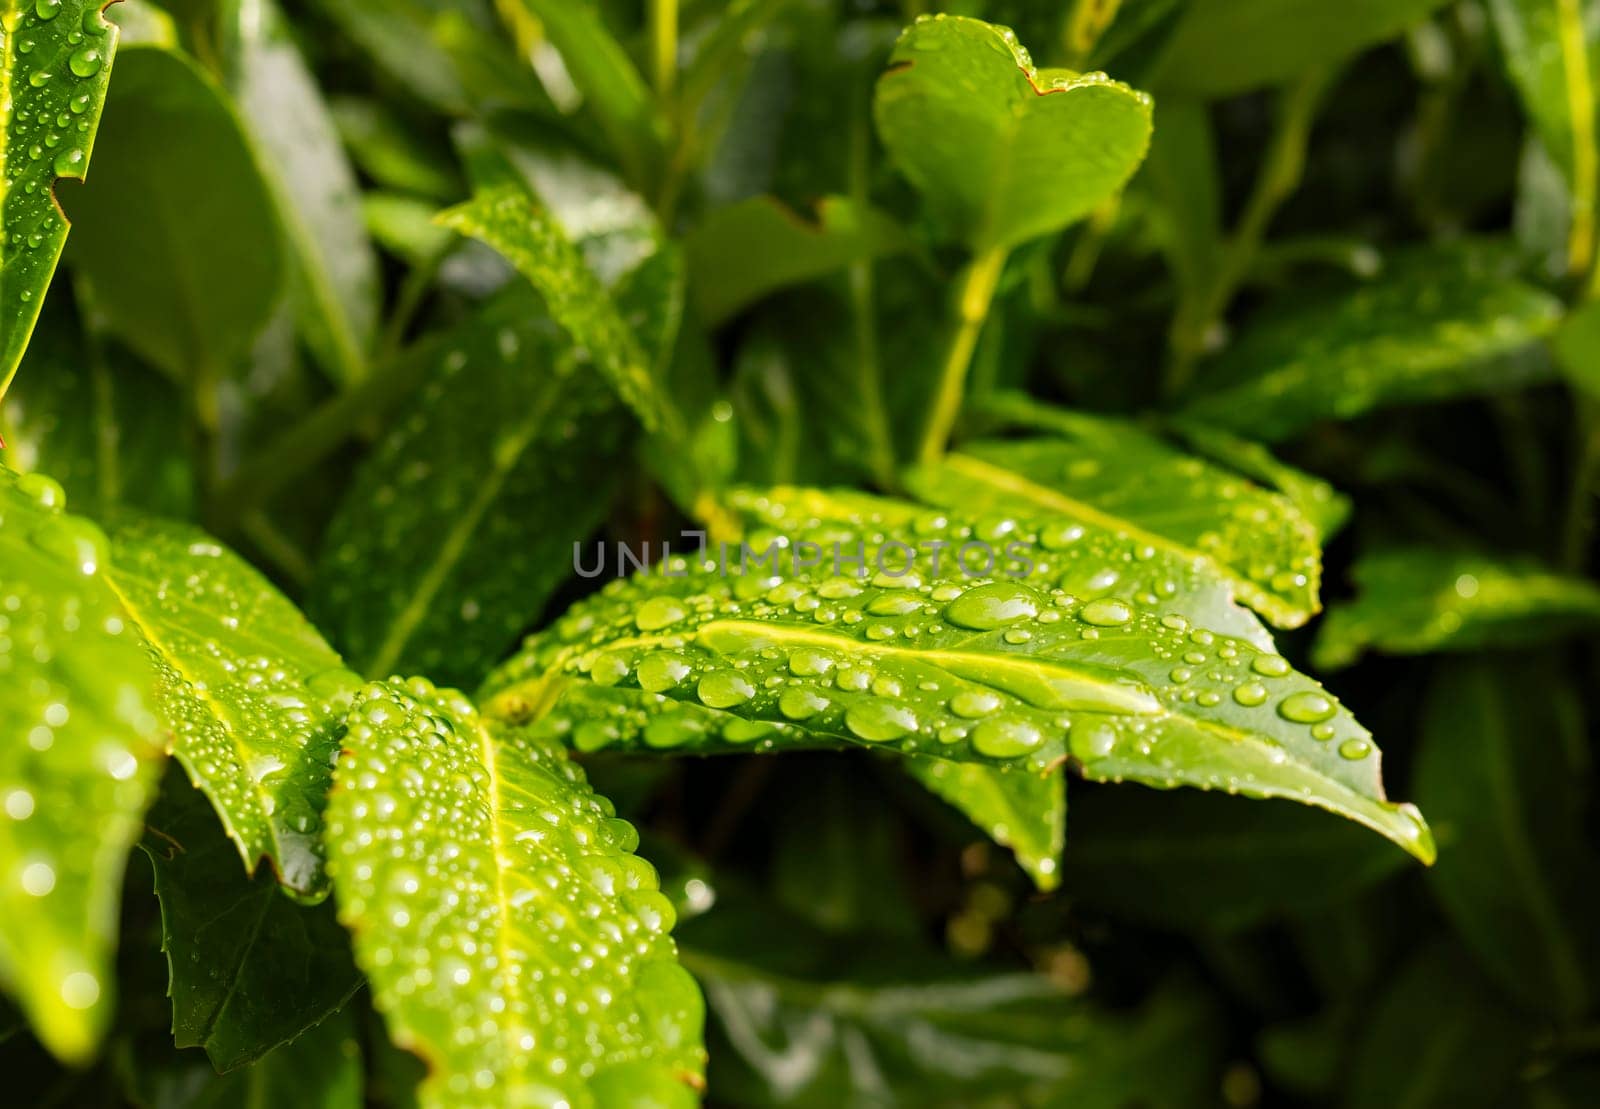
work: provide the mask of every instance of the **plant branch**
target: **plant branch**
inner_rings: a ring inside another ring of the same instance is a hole
[[[1245,208],[1234,231],[1224,245],[1214,276],[1191,304],[1180,304],[1171,335],[1172,356],[1167,371],[1166,390],[1169,395],[1179,394],[1191,381],[1197,360],[1205,352],[1212,331],[1223,316],[1252,265],[1269,226],[1283,202],[1296,191],[1301,181],[1311,129],[1319,104],[1330,83],[1333,72],[1325,67],[1311,70],[1282,93],[1273,134]]]
[[[1590,76],[1588,50],[1580,0],[1558,0],[1557,22],[1573,146],[1572,155],[1573,184],[1568,242],[1568,273],[1580,278],[1590,270],[1594,260],[1597,179],[1600,175],[1600,160],[1596,146],[1595,90]],[[1590,293],[1596,288],[1591,274]]]
[[[1005,247],[993,247],[976,256],[963,270],[957,283],[955,296],[956,326],[943,361],[938,389],[921,438],[918,460],[922,465],[937,462],[944,452],[961,409],[967,376],[979,336],[985,323],[1007,255]]]
[[[679,9],[679,0],[651,0],[650,15],[651,54],[654,86],[657,95],[669,100],[674,90],[677,67]]]

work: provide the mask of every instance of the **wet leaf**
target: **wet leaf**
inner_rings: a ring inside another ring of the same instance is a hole
[[[299,612],[259,572],[196,528],[128,517],[111,529],[115,565],[107,576],[128,621],[148,640],[150,661],[158,677],[157,704],[170,729],[169,748],[198,788],[208,795],[249,871],[265,857],[289,891],[314,900],[326,894],[320,815],[338,739],[338,718],[360,683]]]
[[[416,680],[368,686],[354,707],[330,805],[329,832],[341,920],[354,931],[357,955],[396,1043],[423,1056],[432,1069],[418,1093],[423,1105],[568,1099],[692,1106],[703,1066],[703,1003],[696,985],[675,959],[673,906],[658,890],[655,869],[632,853],[638,834],[589,789],[581,771],[561,752],[532,740],[526,732],[485,722],[461,695]]]
[[[588,353],[623,401],[637,414],[647,430],[655,431],[669,424],[673,416],[654,379],[647,354],[606,291],[548,209],[522,188],[503,184],[480,192],[473,200],[441,215],[441,224],[485,242],[504,255],[541,294],[552,317],[565,329],[574,345]]]
[[[1019,863],[1040,890],[1053,890],[1059,883],[1060,860],[1065,842],[1066,802],[1065,778],[1060,771],[1039,774],[913,755],[905,760],[908,772],[931,791],[964,814],[996,842],[1011,849]]]
[[[773,291],[840,271],[848,265],[907,250],[910,238],[890,217],[840,196],[828,196],[818,202],[815,221],[796,213],[770,197],[753,197],[715,210],[697,225],[685,244],[693,298],[707,324],[712,326]]]
[[[879,134],[898,167],[922,193],[946,231],[976,251],[1011,247],[1080,219],[1123,186],[1143,159],[1151,134],[1151,102],[1147,96],[1097,73],[1080,74],[1058,69],[1037,70],[1009,30],[969,18],[940,15],[916,22],[900,36],[876,89],[874,111]]]
[[[1326,540],[1341,530],[1349,518],[1352,509],[1351,500],[1318,477],[1281,462],[1259,443],[1215,428],[1181,420],[1173,422],[1172,432],[1198,453],[1285,496],[1316,529],[1320,539]]]
[[[1585,4],[1553,0],[1491,0],[1487,5],[1508,74],[1545,150],[1563,172],[1569,190],[1576,191],[1576,146],[1587,142],[1591,160],[1596,140],[1594,134],[1584,135],[1576,126],[1585,115],[1590,129],[1594,127],[1594,106],[1574,102],[1574,97],[1594,97],[1595,32],[1582,24],[1595,22],[1584,13]],[[1574,72],[1565,47],[1563,22],[1566,17],[1577,21],[1578,66]],[[1594,182],[1588,182],[1592,197]]]
[[[1513,275],[1506,253],[1490,244],[1416,249],[1391,260],[1380,276],[1346,294],[1320,298],[1276,313],[1249,326],[1235,344],[1200,371],[1203,391],[1188,406],[1187,415],[1266,441],[1282,440],[1320,419],[1347,420],[1375,408],[1517,387],[1550,374],[1544,358],[1512,358],[1557,326],[1562,312],[1558,300]]]
[[[41,475],[20,476],[0,466],[0,609],[0,701],[10,729],[0,749],[0,949],[0,977],[20,1005],[39,1039],[61,1059],[81,1063],[90,1057],[113,1009],[111,967],[125,860],[153,795],[161,754],[150,673],[138,634],[128,623],[106,576],[108,545],[103,533],[86,519],[64,514],[60,485]]]
[[[515,288],[460,327],[435,354],[432,376],[419,392],[413,415],[396,423],[361,469],[329,529],[310,609],[359,669],[374,676],[415,669],[453,680],[477,682],[536,618],[554,589],[572,574],[574,544],[585,540],[606,516],[615,475],[603,461],[620,448],[625,423],[606,385],[578,363],[564,338],[530,291]]]
[[[143,845],[151,861],[162,915],[163,948],[167,957],[174,1043],[179,1048],[202,1047],[219,1073],[250,1064],[306,1033],[341,1007],[362,983],[350,953],[348,938],[328,902],[312,909],[292,902],[269,873],[249,878],[239,868],[236,848],[220,828],[211,805],[179,775],[169,775],[161,799],[150,811]]]
[[[889,545],[895,532],[923,542],[973,540],[972,528],[922,514],[923,530],[913,531],[894,516],[893,503],[780,490],[769,500],[754,495],[746,510],[766,515],[766,528],[746,535],[745,547],[772,560],[758,565],[740,549],[634,576],[577,605],[492,676],[485,691],[491,716],[536,719],[548,734],[584,727],[588,748],[615,746],[700,753],[778,748],[800,729],[806,738],[1039,772],[1068,760],[1084,777],[1234,790],[1261,797],[1282,796],[1330,809],[1375,829],[1427,861],[1432,843],[1416,810],[1385,801],[1372,737],[1332,697],[1270,650],[1217,634],[1160,605],[1106,597],[1086,601],[1059,584],[1032,531],[1003,520],[991,573],[978,577],[947,556],[939,569]],[[567,714],[558,699],[566,685],[580,683],[642,691],[657,698],[650,712],[623,707],[601,718]],[[723,710],[742,719],[716,733],[694,712],[673,712],[674,702]],[[861,545],[866,577],[834,553]],[[851,506],[829,520],[812,506]],[[874,504],[888,504],[890,516],[873,515]]]
[[[0,86],[7,90],[0,102],[0,166],[6,170],[0,192],[0,397],[4,397],[26,348],[68,234],[68,224],[54,198],[58,179],[85,179],[103,108],[117,43],[117,29],[104,19],[98,0],[14,0],[6,6],[6,23],[0,34]]]
[[[1415,772],[1417,793],[1436,822],[1442,857],[1428,881],[1456,929],[1500,988],[1530,1007],[1571,1019],[1588,1010],[1598,963],[1594,940],[1600,907],[1594,895],[1600,870],[1584,845],[1585,783],[1589,768],[1582,704],[1561,678],[1554,658],[1460,660],[1441,669],[1430,689],[1424,717],[1424,737]]]
[[[1333,608],[1319,630],[1312,657],[1321,670],[1349,665],[1368,649],[1395,655],[1521,646],[1551,641],[1595,627],[1600,621],[1600,589],[1593,582],[1548,571],[1527,560],[1506,559],[1467,552],[1425,548],[1398,548],[1378,551],[1359,560],[1352,572],[1359,590],[1357,600]]]
[[[1290,499],[1175,449],[1131,423],[1032,405],[1027,422],[1050,435],[1018,441],[977,441],[908,479],[916,493],[938,504],[966,512],[997,511],[1060,519],[1122,535],[1145,548],[1159,548],[1185,563],[1202,565],[1227,582],[1238,599],[1280,626],[1297,627],[1320,610],[1321,553],[1316,528]]]
[[[62,200],[75,228],[68,262],[93,287],[96,307],[128,347],[179,380],[214,381],[246,350],[265,326],[283,291],[283,257],[271,196],[239,122],[224,93],[197,65],[174,52],[140,44],[121,51],[92,179],[79,189],[62,191]]]

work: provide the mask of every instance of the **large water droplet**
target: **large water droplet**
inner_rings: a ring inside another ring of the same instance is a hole
[[[661,693],[676,687],[690,672],[691,668],[681,656],[668,652],[657,652],[647,656],[638,663],[636,677],[641,688],[648,692]]]
[[[850,707],[846,714],[846,724],[852,734],[867,742],[883,742],[899,738],[915,730],[918,724],[917,718],[910,709],[884,700],[870,699],[858,702]]]
[[[1096,627],[1117,627],[1129,623],[1133,617],[1133,609],[1127,604],[1116,599],[1103,598],[1085,603],[1078,615],[1082,621]]]
[[[1044,736],[1040,729],[1029,721],[1003,717],[984,720],[974,728],[971,739],[974,748],[980,753],[993,758],[1012,758],[1031,752],[1043,744]]]
[[[956,694],[950,701],[950,710],[956,715],[970,719],[977,719],[990,715],[1002,705],[1001,697],[991,692],[978,690],[966,690]]]
[[[1327,719],[1335,713],[1336,709],[1331,699],[1322,693],[1313,691],[1303,691],[1291,695],[1279,703],[1277,712],[1285,719],[1295,723],[1314,724]]]
[[[945,608],[945,618],[952,624],[972,630],[991,630],[1036,616],[1038,612],[1038,597],[1026,587],[1012,583],[996,582],[969,589]]]
[[[712,708],[730,708],[750,700],[755,695],[755,688],[744,676],[732,671],[715,671],[702,678],[697,687],[697,693],[701,702]]]
[[[676,598],[659,596],[648,600],[641,605],[635,615],[636,626],[642,631],[650,632],[665,628],[683,619],[687,614],[686,610]]]

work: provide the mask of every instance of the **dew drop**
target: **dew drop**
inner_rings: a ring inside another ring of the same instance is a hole
[[[1087,602],[1080,611],[1078,616],[1082,621],[1096,627],[1116,627],[1128,624],[1133,619],[1133,612],[1129,605],[1119,600],[1103,598]]]
[[[692,668],[681,656],[668,652],[659,652],[648,655],[639,662],[636,671],[636,678],[641,688],[650,693],[661,693],[676,687],[690,674]]]
[[[1341,757],[1353,761],[1365,758],[1371,752],[1371,744],[1365,740],[1359,739],[1350,739],[1345,741],[1339,746],[1338,751]]]
[[[779,711],[788,719],[798,721],[807,719],[825,710],[829,705],[829,700],[810,690],[799,688],[790,688],[781,695],[778,702]]]
[[[1248,707],[1254,707],[1262,704],[1268,699],[1268,692],[1262,684],[1257,682],[1250,682],[1234,688],[1233,697],[1238,704]]]
[[[732,671],[714,671],[700,680],[697,687],[697,694],[702,703],[713,708],[730,708],[748,701],[755,695],[755,688],[744,676]]]
[[[642,631],[656,631],[667,627],[684,619],[687,614],[686,608],[674,598],[659,596],[648,600],[641,605],[635,615],[636,626]]]
[[[1292,722],[1306,724],[1313,724],[1326,720],[1336,712],[1332,699],[1321,693],[1313,691],[1303,691],[1291,695],[1279,703],[1277,710],[1280,716]]]
[[[87,78],[95,76],[101,69],[103,65],[103,55],[97,47],[85,47],[72,54],[69,60],[69,67],[75,75],[81,78]]]
[[[848,728],[856,737],[869,742],[883,742],[899,738],[915,730],[918,723],[914,714],[907,708],[884,700],[870,699],[853,704],[847,712],[845,721]]]
[[[994,758],[1012,758],[1034,751],[1044,743],[1044,736],[1038,727],[1029,721],[1003,717],[986,719],[974,728],[971,739],[974,749],[984,755]]]
[[[950,701],[950,711],[957,715],[969,719],[978,719],[989,715],[999,709],[1002,703],[1001,698],[992,692],[976,690],[966,690],[956,694]]]
[[[1018,584],[998,582],[975,587],[954,600],[945,608],[945,618],[952,624],[971,630],[991,630],[1036,616],[1038,612],[1038,597],[1030,590]]]

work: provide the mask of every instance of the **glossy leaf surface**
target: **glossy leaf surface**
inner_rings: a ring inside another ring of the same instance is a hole
[[[211,800],[248,869],[267,858],[285,887],[313,900],[326,893],[320,814],[338,738],[338,717],[360,683],[296,609],[253,567],[197,529],[150,520],[125,519],[112,530],[115,565],[108,577],[129,621],[145,636],[159,681],[157,701],[170,729],[170,750]]]
[[[132,349],[179,380],[216,378],[245,351],[267,322],[283,290],[282,250],[271,197],[239,122],[223,91],[198,66],[178,53],[142,44],[123,50],[107,109],[94,179],[61,197],[75,228],[69,261],[94,289],[97,306],[117,333]]]
[[[230,87],[246,129],[256,145],[263,173],[273,194],[288,247],[297,315],[308,341],[335,380],[350,383],[365,375],[367,355],[376,333],[381,295],[377,260],[360,215],[360,201],[355,174],[344,153],[330,111],[274,0],[235,0],[227,14],[231,51]]]
[[[1328,669],[1348,665],[1369,649],[1392,654],[1416,654],[1547,642],[1600,625],[1600,589],[1591,582],[1546,570],[1528,561],[1504,560],[1474,553],[1424,548],[1381,550],[1359,561],[1353,572],[1359,590],[1356,600],[1333,608],[1319,630],[1313,654],[1319,668]]]
[[[259,1059],[324,1021],[350,998],[362,982],[351,957],[348,939],[329,903],[310,909],[291,902],[270,874],[248,878],[239,867],[237,855],[205,797],[177,775],[169,775],[162,797],[149,814],[143,846],[155,871],[155,890],[161,904],[163,945],[167,957],[174,1043],[179,1048],[202,1047],[217,1071],[230,1071]]]
[[[650,431],[662,427],[669,418],[641,343],[621,317],[614,302],[550,212],[522,188],[503,184],[480,193],[475,199],[440,216],[442,224],[485,242],[501,253],[541,294],[552,317],[564,328],[576,346],[588,351],[600,372]]]
[[[1521,365],[1506,359],[1553,330],[1561,317],[1557,300],[1508,272],[1508,259],[1499,251],[1454,247],[1422,250],[1392,260],[1379,277],[1348,294],[1316,300],[1280,312],[1251,326],[1237,342],[1200,373],[1204,391],[1187,409],[1195,417],[1269,442],[1284,439],[1319,419],[1349,419],[1377,407],[1515,387],[1548,372],[1538,358]]]
[[[1065,777],[1060,771],[1039,774],[914,755],[906,760],[907,771],[926,787],[965,815],[996,842],[1011,849],[1019,864],[1042,890],[1052,890],[1059,884],[1060,862],[1065,840],[1067,803]]]
[[[144,648],[107,581],[108,544],[102,532],[89,521],[63,513],[65,496],[51,479],[0,469],[0,701],[9,730],[0,748],[0,949],[0,973],[43,1043],[60,1058],[78,1063],[89,1058],[113,1009],[111,968],[125,861],[152,798],[160,760],[159,727]]]
[[[432,1070],[419,1092],[423,1105],[533,1103],[563,1098],[578,1104],[693,1104],[704,1064],[700,1038],[704,1004],[692,979],[677,963],[669,932],[676,916],[650,865],[632,854],[638,834],[589,790],[581,772],[559,750],[531,743],[525,733],[488,724],[461,695],[415,680],[366,687],[354,708],[330,806],[329,831],[341,919],[354,931],[356,951],[396,1043],[423,1056]]]
[[[791,498],[781,494],[764,504],[772,529],[791,528],[789,550],[749,535],[745,543],[780,560],[760,568],[715,560],[615,582],[577,606],[496,673],[486,689],[490,714],[510,719],[538,718],[570,681],[641,690],[659,699],[652,713],[622,707],[591,725],[597,741],[699,752],[776,747],[785,737],[768,726],[781,725],[836,742],[1037,771],[1068,760],[1085,777],[1229,789],[1314,803],[1366,824],[1427,860],[1432,844],[1416,810],[1384,801],[1372,738],[1333,698],[1274,653],[1212,632],[1175,613],[1121,599],[1082,600],[1006,552],[993,577],[968,576],[947,561],[940,576],[923,563],[908,577],[900,554],[868,580],[849,570],[795,568],[783,555],[823,556],[822,541],[852,544],[883,524],[863,511],[850,527],[790,513]],[[671,712],[674,700],[728,711],[750,723],[709,734],[698,716]],[[575,726],[558,707],[545,727]],[[1005,529],[1006,539],[1026,545],[1028,531]]]
[[[67,236],[69,226],[55,200],[56,182],[62,178],[84,180],[105,100],[118,31],[103,18],[98,0],[55,0],[41,3],[9,0],[0,8],[5,20],[0,28],[0,198],[0,397],[4,396],[26,348]]]
[[[923,194],[947,232],[977,251],[1011,247],[1082,218],[1125,183],[1144,157],[1151,133],[1151,102],[1147,96],[1100,74],[1078,74],[1063,70],[1037,70],[1009,30],[971,19],[941,15],[917,21],[900,36],[876,91],[874,109],[878,132],[898,167]]]
[[[431,356],[434,366],[410,416],[396,423],[352,485],[343,508],[330,527],[311,610],[362,671],[378,676],[409,669],[476,683],[536,617],[552,590],[572,573],[572,548],[600,523],[608,509],[611,458],[620,445],[622,422],[608,388],[581,365],[532,294],[518,288],[463,324]]]
[[[1122,535],[1145,548],[1160,548],[1182,563],[1199,564],[1226,581],[1240,600],[1282,627],[1299,626],[1320,609],[1321,557],[1316,529],[1287,498],[1174,449],[1131,424],[1061,411],[1052,412],[1047,428],[1055,435],[1019,441],[977,441],[911,479],[915,492],[937,504],[969,512],[990,510],[1064,519]]]

